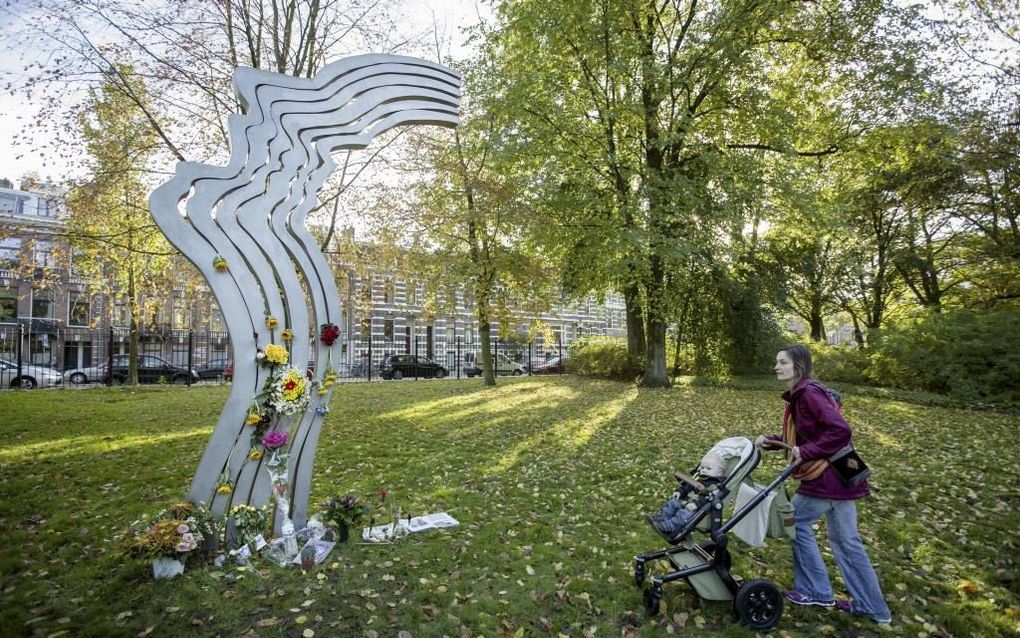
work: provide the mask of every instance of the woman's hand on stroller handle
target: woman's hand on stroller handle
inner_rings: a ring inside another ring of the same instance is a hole
[[[767,437],[764,435],[759,435],[754,441],[754,446],[760,450],[774,451],[782,449],[793,449],[783,441]]]

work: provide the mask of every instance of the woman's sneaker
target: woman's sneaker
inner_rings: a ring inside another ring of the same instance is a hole
[[[891,618],[877,618],[858,613],[853,609],[852,600],[848,599],[843,599],[836,601],[836,607],[840,610],[853,615],[863,616],[868,618],[878,624],[890,624],[892,620]]]
[[[795,590],[787,590],[785,593],[785,598],[795,604],[805,606],[814,606],[830,608],[836,605],[836,601],[832,600],[826,601],[813,598]]]

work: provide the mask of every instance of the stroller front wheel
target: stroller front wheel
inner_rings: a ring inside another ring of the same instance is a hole
[[[777,624],[782,614],[783,606],[783,598],[777,587],[770,581],[766,579],[756,579],[742,584],[738,590],[734,599],[735,612],[741,623],[750,628],[757,631],[768,630]]]
[[[656,616],[659,612],[662,595],[662,589],[654,586],[644,589],[644,602],[646,610],[649,616]]]
[[[635,585],[638,587],[642,587],[645,579],[645,565],[644,561],[635,561],[634,574]]]

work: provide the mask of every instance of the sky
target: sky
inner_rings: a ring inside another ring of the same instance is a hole
[[[20,132],[25,123],[29,122],[38,114],[38,106],[22,97],[0,90],[0,178],[6,178],[17,184],[21,176],[32,171],[36,172],[46,181],[61,182],[69,177],[67,165],[53,159],[45,160],[36,151],[46,140],[21,139]],[[406,0],[408,10],[404,13],[408,31],[423,31],[432,28],[434,14],[441,33],[450,39],[452,56],[458,57],[468,52],[460,28],[476,23],[479,10],[485,16],[489,13],[485,5],[478,7],[475,0]],[[9,82],[22,77],[24,64],[20,57],[33,54],[24,50],[14,51],[0,48],[0,89]],[[19,19],[18,0],[12,0],[0,12],[0,37],[4,30],[16,29]]]

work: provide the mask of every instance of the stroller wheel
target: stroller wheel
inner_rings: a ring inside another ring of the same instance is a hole
[[[651,616],[657,615],[659,611],[662,594],[662,589],[654,586],[644,589],[644,602],[647,613]]]
[[[635,561],[634,573],[635,585],[638,587],[642,587],[645,579],[645,565],[644,561]]]
[[[757,579],[743,583],[738,590],[734,600],[735,611],[741,623],[756,631],[763,631],[771,628],[777,624],[782,614],[783,606],[783,598],[777,587],[770,581],[766,579]]]

